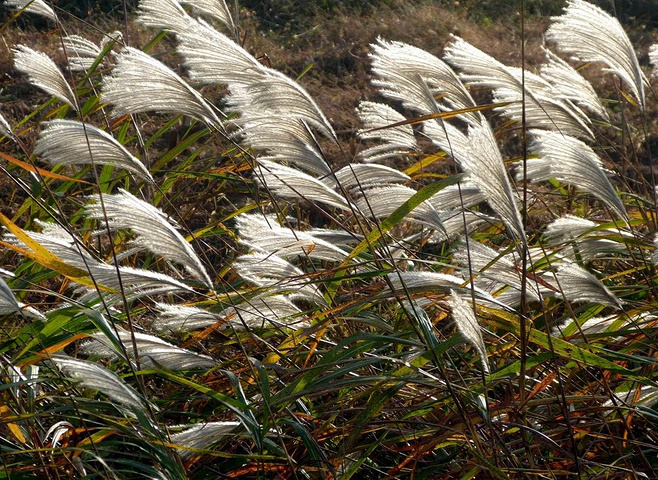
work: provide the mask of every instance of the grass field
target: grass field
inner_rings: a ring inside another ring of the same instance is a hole
[[[0,53],[0,166],[1,224],[0,312],[0,478],[355,478],[493,478],[636,479],[658,477],[656,344],[658,319],[656,154],[658,41],[652,10],[642,1],[596,6],[583,0],[507,2],[251,2],[144,0],[124,17],[117,11],[83,21],[42,1],[10,0],[5,6]]]

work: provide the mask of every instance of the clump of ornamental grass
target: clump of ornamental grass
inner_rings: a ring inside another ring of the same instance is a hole
[[[545,62],[534,70],[506,65],[455,35],[443,52],[428,52],[393,39],[373,39],[369,61],[380,100],[358,104],[360,150],[355,160],[335,167],[323,151],[344,148],[331,122],[301,84],[259,61],[241,41],[237,12],[223,0],[142,0],[135,21],[154,35],[148,46],[127,46],[116,32],[97,45],[79,35],[61,37],[67,64],[58,65],[45,53],[19,44],[13,48],[16,73],[53,98],[16,123],[0,116],[2,171],[24,202],[0,215],[5,266],[0,272],[1,357],[0,451],[7,476],[35,477],[182,478],[252,477],[263,478],[501,478],[537,476],[556,478],[649,478],[656,470],[654,343],[656,318],[656,197],[652,174],[634,192],[612,177],[612,152],[641,151],[622,142],[647,142],[652,93],[649,73],[616,18],[584,0],[571,0],[546,32]],[[619,98],[601,100],[587,77],[610,74],[619,82]],[[45,2],[11,2],[7,6],[47,17],[61,30],[58,16]],[[167,36],[174,42],[180,63],[148,51]],[[499,147],[510,140],[522,145],[521,158],[506,158]],[[658,45],[649,49],[650,62],[658,68]],[[633,165],[652,160],[638,156],[623,159]],[[30,129],[40,132],[32,145]]]

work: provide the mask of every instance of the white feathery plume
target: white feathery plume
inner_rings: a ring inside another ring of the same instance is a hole
[[[439,119],[427,121],[422,124],[423,134],[431,140],[434,144],[459,163],[466,161],[469,154],[469,140],[466,134],[456,127]]]
[[[327,175],[332,171],[317,147],[317,143],[311,132],[302,121],[283,121],[279,118],[265,115],[260,117],[251,117],[247,119],[237,119],[235,123],[241,128],[233,136],[242,136],[242,143],[255,151],[259,152],[258,159],[263,161],[286,162],[291,163],[315,175]]]
[[[646,80],[641,70],[632,44],[618,20],[610,15],[600,8],[583,0],[569,0],[562,16],[552,18],[553,22],[545,34],[546,39],[554,42],[560,51],[571,55],[573,59],[584,62],[597,62],[605,64],[611,72],[616,74],[631,87],[632,92],[643,110],[645,106],[644,84]]]
[[[235,83],[229,84],[230,94],[226,99],[226,103],[231,110],[241,114],[240,122],[249,122],[252,118],[268,115],[282,123],[293,121],[303,122],[313,127],[329,138],[335,140],[336,136],[332,126],[318,106],[308,93],[298,83],[279,72],[268,68],[266,74],[256,75],[246,84]]]
[[[458,37],[453,37],[454,41],[446,49],[444,59],[464,72],[459,77],[468,84],[491,89],[495,92],[494,103],[511,103],[496,109],[518,123],[522,119],[523,99],[523,91],[525,87],[526,123],[534,127],[562,131],[586,138],[592,138],[593,134],[589,126],[590,121],[583,112],[569,101],[558,99],[559,92],[545,79],[528,71],[524,72],[518,68],[507,66]]]
[[[191,19],[194,23],[194,28],[182,28],[176,29],[177,37],[179,43],[177,50],[183,57],[191,79],[203,83],[233,85],[239,84],[250,85],[258,78],[269,74],[267,69],[248,52],[225,35],[219,32],[202,20],[195,21]],[[152,0],[157,3],[162,0]]]
[[[270,325],[278,327],[297,329],[308,327],[309,324],[306,318],[302,316],[301,310],[297,307],[284,295],[259,295],[239,304],[224,310],[218,314],[223,318],[228,319],[228,321],[236,330],[251,329],[262,329]]]
[[[592,274],[574,263],[565,261],[561,261],[558,266],[555,276],[566,299],[572,302],[587,302],[610,306],[618,309],[621,308],[621,303],[617,297],[613,294]],[[550,278],[553,276],[549,274],[546,278]]]
[[[365,163],[376,162],[418,150],[416,139],[411,125],[400,125],[392,128],[391,125],[407,120],[404,116],[386,104],[367,101],[362,101],[359,105],[357,112],[363,128],[357,132],[360,140],[376,140],[380,143],[359,152],[359,156]]]
[[[42,232],[27,231],[30,237],[67,264],[76,268],[88,271],[90,275],[98,284],[118,291],[124,286],[123,294],[128,298],[133,299],[148,295],[171,293],[192,292],[191,288],[169,276],[159,273],[146,270],[127,267],[118,267],[118,275],[116,266],[107,264],[97,259],[85,249],[80,240],[55,223],[36,221],[42,227]],[[84,302],[96,299],[98,295],[97,290],[91,289],[77,300]],[[113,305],[122,302],[121,294],[107,295],[107,302]],[[23,243],[12,235],[6,235],[5,240],[10,243],[25,247]],[[121,275],[121,283],[117,276]]]
[[[490,372],[487,353],[482,334],[481,328],[477,320],[472,304],[467,297],[460,295],[452,289],[448,304],[452,310],[452,316],[459,330],[469,343],[471,343],[481,358],[483,370],[486,375]]]
[[[160,366],[172,370],[207,369],[216,365],[215,360],[208,356],[177,347],[155,336],[137,332],[133,334],[127,331],[119,330],[118,335],[130,356],[134,358],[133,341],[133,335],[141,365],[146,368],[156,368]],[[83,344],[80,350],[89,355],[115,359],[117,356],[114,349],[107,345],[104,335],[100,332],[91,335],[93,341]]]
[[[241,278],[261,288],[267,288],[269,293],[290,291],[290,298],[298,298],[311,301],[324,306],[326,303],[320,291],[314,285],[310,284],[306,274],[300,269],[283,259],[271,253],[261,252],[254,252],[238,257],[231,265]]]
[[[50,358],[64,374],[77,381],[82,386],[88,389],[99,391],[114,401],[130,408],[142,411],[145,406],[145,402],[140,397],[135,390],[124,382],[114,373],[99,365],[90,362],[57,355]]]
[[[507,66],[472,45],[458,36],[452,35],[453,40],[445,49],[443,58],[448,63],[462,71],[459,77],[464,83],[479,87],[484,87],[495,90],[503,88],[520,92],[522,87],[522,69]],[[551,86],[539,76],[525,71],[525,89],[530,90],[543,90]]]
[[[140,0],[136,22],[148,27],[172,31],[177,33],[188,29],[192,29],[196,27],[196,21],[187,14],[178,1],[174,0]]]
[[[428,241],[432,243],[439,243],[447,241],[452,241],[462,237],[466,234],[468,234],[484,223],[495,223],[496,219],[479,212],[465,211],[460,208],[453,210],[445,211],[440,213],[440,218],[444,228],[444,231],[435,231]]]
[[[173,305],[162,303],[156,303],[155,307],[159,312],[158,316],[154,319],[151,325],[154,329],[160,332],[169,331],[173,332],[182,331],[189,331],[210,326],[223,321],[221,316],[198,307],[182,305]]]
[[[43,0],[5,0],[5,5],[19,9],[23,9],[28,12],[43,16],[49,18],[54,21],[57,21],[57,17],[52,8],[47,5]]]
[[[609,116],[600,99],[589,81],[586,80],[578,71],[547,48],[542,48],[547,58],[547,62],[541,66],[540,76],[549,82],[553,87],[557,97],[563,99],[573,102],[595,114],[600,118],[605,120],[609,120]]]
[[[604,172],[601,160],[589,146],[576,138],[549,131],[537,130],[531,130],[532,141],[530,149],[538,154],[539,158],[529,160],[528,179],[534,182],[555,178],[559,181],[572,185],[600,199],[620,218],[628,223],[629,219],[624,206]],[[517,172],[517,180],[522,179],[522,172]]]
[[[359,189],[386,184],[399,183],[403,183],[410,180],[409,176],[393,168],[387,166],[375,164],[349,164],[332,174],[328,176],[324,179],[324,183],[335,188],[339,186],[346,190],[355,189]]]
[[[616,229],[595,230],[599,225],[589,220],[571,215],[566,215],[555,220],[548,225],[544,233],[548,246],[555,247],[571,245],[574,257],[576,252],[583,260],[587,261],[600,255],[626,253],[629,248],[621,241],[617,241],[608,237],[620,235],[620,231]],[[621,238],[634,239],[634,234],[621,230]]]
[[[13,134],[11,131],[11,127],[7,121],[1,113],[0,115],[0,135],[8,137],[12,139],[14,138]]]
[[[314,237],[310,233],[294,230],[290,228],[281,227],[274,216],[265,216],[261,214],[242,214],[235,219],[239,237],[239,242],[256,250],[271,252],[283,258],[300,257],[306,257],[333,262],[342,262],[347,256],[347,252],[323,240]]]
[[[41,156],[53,165],[60,164],[64,165],[77,164],[96,164],[116,166],[131,171],[149,182],[154,183],[152,176],[140,160],[135,157],[122,145],[110,135],[90,124],[69,120],[56,120],[44,123],[46,129],[41,132],[33,153]]]
[[[217,324],[219,329],[224,329],[231,325],[237,329],[251,328],[259,329],[271,324],[283,327],[300,328],[308,323],[299,321],[302,311],[283,295],[273,295],[271,296],[258,296],[232,307],[227,308],[218,313],[212,313],[197,307],[187,306],[171,305],[160,303],[156,304],[159,314],[151,326],[159,331],[189,331]]]
[[[371,57],[373,73],[378,77],[371,82],[379,89],[381,94],[391,99],[399,101],[407,108],[423,114],[439,113],[440,108],[434,97],[440,94],[443,98],[441,109],[446,110],[470,108],[475,106],[475,102],[449,66],[440,59],[421,49],[399,42],[389,42],[380,38],[377,43],[371,45],[372,49]],[[460,117],[469,122],[478,123],[480,117],[476,114],[470,113]]]
[[[164,212],[120,188],[119,194],[104,195],[102,206],[98,194],[90,197],[93,203],[87,205],[86,209],[88,217],[102,221],[108,216],[109,228],[114,230],[128,228],[136,234],[136,238],[130,243],[134,246],[148,250],[167,259],[184,265],[188,272],[211,289],[213,284],[208,275],[205,268],[191,246],[174,227],[168,220]]]
[[[583,333],[587,339],[590,335],[600,334],[608,331],[609,327],[619,319],[619,315],[611,315],[606,317],[593,317],[587,320],[579,326],[579,328],[570,336],[569,341],[575,343],[579,343],[584,342]],[[558,328],[554,328],[550,333],[554,336],[558,336],[574,323],[574,319],[570,318],[562,325]],[[630,322],[626,318],[619,326],[620,329]]]
[[[4,280],[0,276],[0,315],[4,315],[12,313],[17,313],[21,312],[21,307],[14,296],[11,290]]]
[[[412,188],[401,185],[386,185],[388,186],[376,187],[357,192],[362,196],[355,201],[356,208],[368,217],[381,218],[385,218],[389,216],[399,207],[405,202],[418,192]],[[439,214],[428,201],[424,201],[413,209],[405,218],[410,221],[440,231],[444,229]]]
[[[549,130],[563,134],[590,140],[596,138],[590,127],[591,121],[584,112],[570,101],[558,98],[554,92],[547,93],[536,93],[532,101],[526,102],[525,110],[526,116],[526,125],[533,128],[539,128]],[[495,90],[494,103],[509,103],[508,105],[495,109],[512,120],[518,123],[522,122],[523,108],[522,98],[519,91],[515,91],[504,89]]]
[[[69,68],[73,71],[85,71],[90,69],[102,52],[102,48],[97,45],[93,42],[83,37],[76,35],[71,35],[62,38],[63,50],[67,56],[69,64]]]
[[[436,210],[441,212],[445,211],[460,210],[463,208],[469,208],[487,200],[479,189],[468,182],[464,182],[459,185],[451,185],[441,190],[427,200],[432,204]]]
[[[559,245],[584,234],[596,228],[598,224],[590,220],[572,215],[568,214],[563,217],[558,218],[549,224],[545,230],[544,234],[549,241],[549,245]]]
[[[177,447],[179,455],[183,458],[189,458],[195,455],[194,450],[199,450],[204,449],[218,442],[227,437],[234,438],[236,434],[239,430],[244,429],[239,421],[225,421],[221,422],[209,422],[191,426],[189,425],[174,426],[168,428],[175,429],[182,428],[182,431],[170,435],[170,441]]]
[[[104,295],[105,303],[112,305],[122,304],[123,297],[130,301],[147,296],[194,292],[191,288],[168,275],[143,269],[138,269],[122,266],[118,267],[111,265],[100,262],[89,264],[89,270],[92,277],[97,283],[120,292],[123,286],[122,293]],[[85,290],[87,292],[77,299],[81,302],[91,301],[98,298],[98,293],[95,289]],[[119,274],[122,278],[119,283]]]
[[[294,199],[303,199],[309,201],[316,201],[340,208],[345,210],[349,210],[349,203],[344,197],[330,188],[321,181],[298,170],[269,161],[265,160],[259,160],[259,164],[255,170],[255,177],[258,182],[274,194],[283,198]]]
[[[650,47],[648,52],[650,64],[653,66],[652,75],[653,76],[657,76],[658,74],[658,44],[655,44]]]
[[[200,19],[193,28],[183,28],[176,30],[179,43],[178,52],[183,56],[191,78],[199,82],[228,85],[231,93],[226,100],[231,109],[241,114],[240,124],[246,124],[252,120],[268,116],[282,123],[291,121],[302,122],[314,127],[330,138],[336,138],[333,128],[320,109],[307,92],[296,82],[275,70],[264,67],[250,54],[226,36],[217,31]]]
[[[192,6],[195,10],[218,20],[230,29],[234,29],[234,24],[232,16],[226,4],[225,0],[179,0],[184,4]]]
[[[480,126],[470,126],[468,136],[470,142],[469,155],[460,161],[460,165],[468,175],[468,181],[480,190],[493,210],[504,222],[511,237],[515,240],[525,242],[526,237],[518,208],[516,195],[512,189],[503,160],[492,132],[488,124],[484,123]]]
[[[470,269],[477,277],[474,282],[486,291],[494,292],[506,286],[511,288],[495,298],[508,305],[514,305],[521,300],[520,292],[522,284],[521,269],[518,265],[514,253],[502,254],[478,241],[470,240],[468,252],[464,243],[455,253],[452,260],[461,266],[466,274],[469,270],[469,260],[470,262]],[[554,296],[554,289],[545,287],[543,279],[538,283],[529,276],[526,280],[526,292],[529,301],[539,301],[544,297]]]
[[[110,76],[104,80],[102,90],[102,99],[112,105],[115,115],[131,114],[152,111],[181,113],[197,119],[219,128],[221,123],[212,106],[196,91],[192,88],[178,75],[174,71],[145,53],[127,46],[124,51],[117,55],[117,63]]]
[[[42,52],[38,52],[24,45],[19,45],[12,50],[14,53],[14,64],[16,69],[29,76],[29,82],[53,96],[61,100],[77,110],[75,94],[59,69],[52,59]]]
[[[465,273],[472,269],[474,275],[479,275],[478,279],[482,278],[487,279],[491,279],[481,283],[505,284],[520,289],[521,281],[521,275],[512,254],[501,254],[492,248],[477,241],[471,239],[468,244],[464,243],[455,252],[453,256],[453,261],[464,268]]]
[[[122,283],[127,293],[151,292],[172,293],[193,291],[191,288],[167,275],[147,270],[122,266],[118,267],[122,282],[119,282],[116,266],[105,263],[97,259],[85,249],[81,240],[75,238],[67,231],[55,223],[38,221],[37,224],[41,226],[42,232],[28,232],[31,237],[51,252],[68,264],[80,269],[89,271],[91,276],[100,284],[119,291]]]
[[[472,287],[463,279],[453,275],[427,271],[409,272],[402,271],[400,272],[394,272],[387,275],[389,281],[394,291],[398,292],[406,290],[423,292],[428,291],[436,294],[437,288],[446,293],[452,290],[462,291],[470,294]],[[475,294],[476,298],[496,304],[500,304],[490,294],[474,286],[473,290]]]

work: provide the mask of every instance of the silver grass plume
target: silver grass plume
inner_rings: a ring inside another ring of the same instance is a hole
[[[149,182],[154,183],[152,176],[140,160],[135,157],[122,145],[110,135],[90,124],[67,120],[56,120],[44,123],[46,129],[41,132],[33,153],[41,156],[53,165],[92,164],[110,165],[128,170]]]
[[[653,66],[652,75],[653,76],[657,76],[658,74],[658,44],[655,44],[650,47],[648,52],[650,64]]]
[[[548,81],[537,75],[514,67],[507,66],[458,37],[453,37],[454,41],[446,48],[444,57],[446,61],[462,70],[460,77],[467,84],[480,87],[484,87],[494,90],[494,103],[510,103],[505,106],[495,109],[518,123],[522,120],[522,110],[524,105],[526,109],[526,123],[534,127],[561,131],[585,138],[593,138],[593,133],[589,127],[590,121],[586,115],[570,101],[559,97],[559,92]],[[526,94],[524,103],[523,90]]]
[[[155,336],[137,332],[133,334],[127,331],[119,330],[118,335],[126,350],[131,357],[135,356],[133,348],[133,335],[141,365],[146,368],[156,368],[160,366],[172,370],[207,369],[216,365],[215,360],[208,356],[177,347]],[[105,343],[107,341],[102,333],[91,334],[93,341],[81,345],[81,351],[89,355],[107,358],[117,358],[115,350]]]
[[[82,386],[88,389],[99,391],[114,401],[132,409],[142,411],[145,407],[145,403],[135,390],[124,382],[114,373],[96,364],[90,362],[63,356],[52,356],[51,359],[64,374],[77,381]]]
[[[488,203],[505,224],[510,235],[514,240],[525,242],[526,238],[518,207],[516,195],[512,189],[503,160],[490,127],[485,122],[480,126],[469,126],[468,137],[470,141],[469,155],[460,161],[460,165],[468,175],[468,182],[477,187],[486,198]]]
[[[75,95],[73,91],[54,61],[45,54],[34,50],[24,45],[19,45],[13,49],[14,55],[14,65],[17,70],[27,75],[31,84],[35,85],[49,94],[61,100],[77,110],[77,105]]]
[[[449,64],[461,70],[459,77],[463,82],[470,85],[492,89],[506,89],[514,91],[520,91],[522,87],[522,69],[507,66],[469,43],[458,36],[452,35],[453,40],[445,49],[443,58]],[[525,89],[530,90],[541,90],[549,87],[548,83],[540,77],[530,72],[525,72]]]
[[[416,139],[411,125],[390,126],[406,120],[404,116],[386,104],[366,101],[362,101],[359,105],[357,112],[363,128],[357,132],[361,141],[376,140],[380,143],[359,152],[359,157],[365,162],[377,162],[388,158],[394,157],[418,150]]]
[[[333,262],[342,262],[347,256],[347,252],[319,238],[315,238],[312,234],[290,228],[281,227],[275,217],[258,214],[242,214],[235,219],[240,243],[256,250],[271,252],[283,258],[306,257]]]
[[[486,223],[491,224],[495,223],[496,219],[480,212],[472,211],[468,211],[458,208],[458,209],[441,212],[439,216],[444,227],[444,231],[435,231],[433,235],[427,241],[431,243],[441,243],[447,241],[452,241],[469,234],[480,226]]]
[[[123,294],[130,299],[138,298],[147,295],[189,292],[193,291],[190,287],[166,275],[146,270],[120,266],[117,273],[117,267],[100,261],[86,249],[80,240],[55,223],[37,221],[43,232],[27,232],[33,239],[68,265],[87,271],[94,280],[101,285],[117,291],[124,287]],[[98,293],[92,289],[77,300],[83,302],[97,298]],[[107,302],[113,305],[123,302],[120,294],[106,296]],[[5,240],[10,243],[21,246],[26,247],[22,242],[12,235],[6,235]],[[117,276],[121,274],[121,283]]]
[[[85,71],[90,69],[102,52],[102,48],[97,45],[93,42],[83,37],[76,35],[70,35],[62,38],[63,50],[67,56],[69,67],[72,71]]]
[[[177,32],[196,28],[197,22],[188,15],[177,0],[141,0],[138,7],[138,15],[136,21],[144,26]]]
[[[170,435],[170,442],[177,448],[179,455],[183,458],[189,458],[195,455],[194,450],[205,449],[214,444],[228,437],[233,439],[237,432],[245,429],[239,421],[225,421],[221,422],[209,422],[191,426],[189,425],[174,426],[169,428],[175,430],[179,428],[183,430]]]
[[[588,319],[584,322],[576,329],[574,334],[570,336],[569,341],[575,343],[581,343],[586,339],[590,341],[589,336],[604,333],[615,323],[619,320],[619,315],[611,315],[604,317],[593,317]],[[551,333],[554,336],[558,336],[574,323],[574,319],[570,318],[562,325],[558,328],[554,328]],[[620,323],[619,328],[623,328],[630,322],[625,319]]]
[[[192,6],[194,10],[218,20],[231,30],[235,28],[232,16],[225,0],[179,0],[184,4]]]
[[[513,291],[496,297],[499,301],[512,305],[521,299],[520,294],[522,287],[521,269],[517,264],[514,252],[503,254],[475,240],[471,240],[468,245],[469,250],[464,243],[454,254],[453,261],[462,267],[465,273],[472,271],[477,277],[473,283],[486,291],[495,292],[508,285]],[[539,282],[539,289],[533,278],[526,278],[526,292],[529,301],[539,301],[543,298],[553,295],[553,290],[543,286],[544,281]]]
[[[319,180],[298,170],[269,161],[265,160],[259,160],[259,164],[255,169],[254,174],[257,181],[275,195],[283,198],[292,199],[301,199],[315,202],[319,202],[346,210],[349,210],[349,202],[341,195]]]
[[[546,80],[554,87],[557,98],[568,100],[577,104],[595,114],[600,118],[605,120],[609,120],[609,116],[606,110],[591,84],[578,71],[547,48],[542,48],[547,58],[547,62],[541,65],[541,69],[540,76]]]
[[[387,166],[375,164],[349,164],[324,179],[324,183],[329,186],[336,188],[340,185],[345,190],[359,189],[387,184],[402,183],[409,181],[410,177],[396,169]]]
[[[0,315],[4,315],[14,313],[21,313],[21,307],[13,294],[11,290],[4,280],[0,276]]]
[[[161,303],[155,304],[159,314],[153,322],[152,327],[159,331],[189,331],[217,324],[219,329],[224,329],[230,326],[237,329],[242,329],[246,327],[252,329],[259,329],[271,324],[281,327],[300,328],[308,324],[300,319],[302,311],[283,295],[275,295],[267,296],[263,295],[254,297],[237,305],[225,309],[218,313],[213,313],[197,307],[177,305],[170,305]]]
[[[553,22],[545,34],[546,39],[554,42],[560,51],[571,55],[573,59],[584,62],[596,62],[605,64],[609,70],[619,76],[623,81],[629,85],[641,108],[645,108],[644,84],[646,80],[641,70],[632,44],[618,20],[610,15],[600,8],[583,0],[569,0],[562,16],[552,18]]]
[[[448,294],[451,290],[462,291],[466,294],[470,294],[471,288],[468,281],[454,275],[425,271],[411,272],[401,271],[391,273],[387,275],[389,281],[394,291],[397,292],[408,290],[415,292],[433,292],[435,295],[438,288]],[[489,302],[497,303],[491,295],[477,287],[473,287],[476,298]]]
[[[463,296],[452,290],[447,304],[452,308],[452,316],[459,330],[469,343],[471,343],[477,352],[481,359],[483,371],[486,374],[490,373],[487,353],[482,334],[481,328],[478,322],[472,305],[467,296]]]
[[[317,146],[317,142],[309,128],[301,121],[283,121],[279,118],[266,115],[259,117],[251,117],[247,119],[238,119],[239,130],[232,135],[242,138],[242,143],[257,152],[259,161],[288,162],[315,175],[327,175],[332,171]]]
[[[584,112],[570,101],[557,98],[553,92],[545,94],[541,93],[535,94],[534,101],[526,102],[526,123],[529,127],[548,130],[584,139],[591,140],[596,137],[590,127],[591,122]],[[522,119],[523,109],[520,92],[502,89],[495,90],[494,103],[510,103],[506,106],[495,109],[505,116],[520,123]]]
[[[221,128],[221,122],[217,116],[212,105],[205,100],[199,93],[192,88],[178,75],[174,71],[145,53],[127,46],[124,51],[117,55],[117,63],[110,76],[104,80],[102,90],[102,99],[112,105],[116,116],[151,111],[181,113],[205,122],[216,128]]]
[[[431,114],[436,113],[441,109],[445,110],[462,109],[476,106],[475,102],[450,67],[440,59],[421,49],[399,42],[389,42],[380,38],[377,43],[371,45],[372,49],[371,58],[373,73],[378,77],[371,82],[380,90],[380,93],[388,98],[399,101],[407,108],[423,114]],[[469,113],[461,117],[468,122],[479,122],[479,115]],[[437,95],[443,96],[441,108],[435,99]]]
[[[279,328],[286,328],[297,329],[309,327],[308,319],[302,315],[302,311],[297,307],[285,295],[259,295],[237,305],[227,308],[218,314],[229,321],[230,325],[237,330],[250,329],[263,329],[270,325]]]
[[[267,69],[247,51],[224,34],[216,30],[202,20],[195,21],[191,19],[194,23],[194,28],[187,28],[184,22],[180,28],[175,29],[179,43],[177,50],[183,57],[191,79],[202,83],[232,85],[250,85],[258,78],[269,74]],[[163,0],[151,0],[157,3]]]
[[[576,264],[565,261],[561,261],[558,266],[555,276],[566,299],[572,302],[583,302],[596,303],[613,307],[618,309],[621,308],[621,301],[613,294],[592,274]]]
[[[156,303],[155,307],[159,313],[157,317],[152,321],[151,327],[160,332],[168,331],[172,332],[185,331],[189,331],[210,326],[222,322],[222,317],[204,309],[192,306],[180,305],[173,305],[162,303]]]
[[[290,292],[290,298],[294,299],[298,298],[312,301],[322,306],[327,304],[318,288],[311,284],[307,276],[302,270],[274,254],[263,252],[254,252],[238,257],[231,265],[241,278],[261,288],[267,288],[269,293],[282,292]]]
[[[293,121],[303,122],[316,129],[328,138],[336,140],[336,135],[330,123],[316,103],[302,86],[281,73],[271,69],[267,69],[267,75],[255,75],[251,82],[247,84],[229,84],[230,94],[226,99],[226,103],[231,110],[240,113],[241,117],[236,123],[248,122],[255,117],[260,117],[265,114],[277,119],[282,123]]]
[[[385,186],[369,188],[358,192],[361,196],[355,202],[356,207],[365,215],[369,217],[380,218],[385,218],[389,216],[399,207],[405,202],[418,192],[412,188],[401,185],[387,185]],[[444,230],[439,214],[434,208],[430,202],[424,201],[411,211],[405,218],[409,221],[440,231]]]
[[[43,16],[57,22],[57,17],[52,8],[46,4],[44,0],[5,0],[5,5],[19,9],[23,9],[28,12]]]
[[[167,219],[166,215],[157,208],[120,188],[119,194],[103,195],[103,209],[98,194],[90,197],[93,203],[87,205],[86,210],[89,217],[103,222],[106,214],[109,221],[109,228],[116,230],[126,228],[130,229],[136,234],[136,238],[130,243],[134,246],[145,249],[168,260],[182,264],[191,275],[211,289],[213,284],[202,263],[191,246]]]
[[[423,134],[433,142],[434,144],[459,163],[466,161],[469,154],[470,143],[467,135],[458,128],[450,123],[439,120],[430,120],[422,124]]]
[[[456,210],[461,210],[462,208],[469,208],[487,200],[480,190],[469,182],[464,182],[459,185],[451,185],[441,190],[427,200],[432,204],[436,210],[440,212]]]
[[[555,178],[561,182],[573,185],[603,201],[616,215],[628,224],[629,220],[625,207],[606,176],[600,159],[590,147],[576,138],[558,133],[540,130],[530,130],[532,141],[529,149],[538,154],[539,158],[528,160],[528,178],[534,182]],[[517,180],[521,180],[522,172],[517,172]]]
[[[231,93],[227,98],[228,105],[242,116],[236,123],[242,125],[267,115],[281,123],[292,121],[303,122],[317,129],[329,138],[336,139],[334,129],[312,98],[299,84],[277,71],[263,66],[249,53],[226,36],[219,32],[200,19],[193,27],[176,29],[179,45],[177,50],[183,57],[191,78],[199,82],[228,85]]]
[[[545,228],[544,235],[549,247],[569,247],[572,251],[571,258],[577,255],[585,261],[604,255],[628,253],[628,248],[624,241],[626,239],[633,239],[634,235],[627,231],[616,229],[600,229],[598,224],[589,220],[571,215],[566,215],[553,221]],[[612,237],[620,236],[619,241]]]

